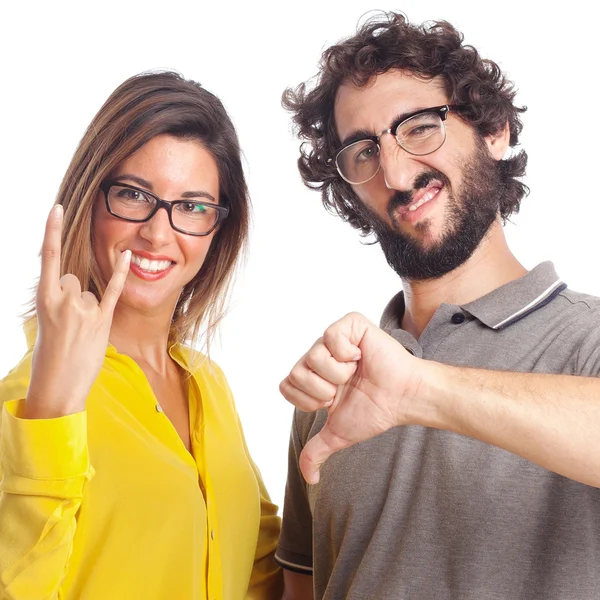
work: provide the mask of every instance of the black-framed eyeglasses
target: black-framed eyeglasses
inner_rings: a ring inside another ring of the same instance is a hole
[[[390,128],[383,130],[379,134],[348,143],[337,152],[334,159],[337,170],[341,177],[350,184],[357,185],[370,181],[379,171],[381,167],[380,158],[380,137],[387,133],[394,135],[399,146],[412,155],[422,156],[430,154],[437,150],[444,144],[446,137],[445,122],[450,111],[458,111],[465,107],[457,105],[445,105],[418,110],[393,123]]]
[[[229,213],[229,208],[221,205],[194,199],[185,200],[165,201],[154,194],[126,183],[115,181],[107,181],[100,186],[105,196],[107,210],[111,215],[130,222],[145,222],[151,219],[160,208],[164,208],[167,212],[172,229],[185,234],[199,236],[209,235],[217,226],[219,222],[225,219]]]

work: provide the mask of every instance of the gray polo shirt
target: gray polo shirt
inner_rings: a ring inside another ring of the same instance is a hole
[[[305,443],[322,427],[327,414],[294,412],[282,532],[276,558],[283,567],[314,575],[315,600],[600,600],[600,490],[550,472],[507,451],[455,433],[417,426],[401,426],[335,454],[322,466],[320,483],[309,487],[299,473],[298,458]],[[542,263],[528,274],[464,306],[442,304],[418,340],[399,327],[405,306],[401,293],[389,302],[380,325],[417,356],[448,364],[512,371],[597,375],[600,370],[600,299],[568,290],[549,263]]]

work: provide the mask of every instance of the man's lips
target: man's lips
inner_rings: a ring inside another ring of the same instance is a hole
[[[419,209],[420,207],[434,199],[443,188],[443,184],[437,181],[431,183],[424,188],[418,191],[414,196],[410,204],[400,207],[397,212],[401,218],[405,218]]]

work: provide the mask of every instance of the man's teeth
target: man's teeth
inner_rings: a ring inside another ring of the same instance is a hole
[[[168,268],[173,262],[166,260],[162,260],[158,261],[140,257],[132,253],[131,262],[137,265],[141,269],[145,271],[154,272],[162,271]]]
[[[427,202],[433,198],[438,192],[440,188],[433,188],[426,193],[425,193],[423,197],[416,203],[408,208],[410,212],[414,211]]]

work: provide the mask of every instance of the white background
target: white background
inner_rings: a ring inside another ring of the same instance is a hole
[[[322,49],[353,32],[359,17],[372,8],[402,9],[413,22],[446,18],[464,32],[466,40],[500,65],[518,85],[518,102],[528,106],[521,143],[531,157],[526,181],[533,190],[507,232],[513,250],[527,268],[549,258],[572,288],[600,295],[600,280],[597,267],[600,209],[597,186],[600,128],[598,124],[598,4],[588,2],[551,3],[504,2],[409,0],[398,6],[353,0],[331,2],[308,0],[293,3],[152,1],[58,2],[6,2],[0,13],[0,113],[1,117],[0,178],[0,247],[4,271],[0,286],[0,378],[19,360],[25,349],[19,318],[39,271],[38,254],[44,222],[68,163],[88,123],[112,90],[129,76],[148,69],[171,68],[199,82],[222,98],[239,132],[254,206],[254,224],[247,267],[236,285],[232,309],[222,328],[222,342],[212,355],[224,369],[234,391],[250,449],[276,502],[281,504],[284,490],[291,408],[278,394],[278,383],[330,322],[355,309],[376,321],[383,306],[400,285],[377,246],[363,246],[357,232],[324,211],[318,194],[304,189],[295,166],[298,145],[279,100],[283,89],[313,76]]]

